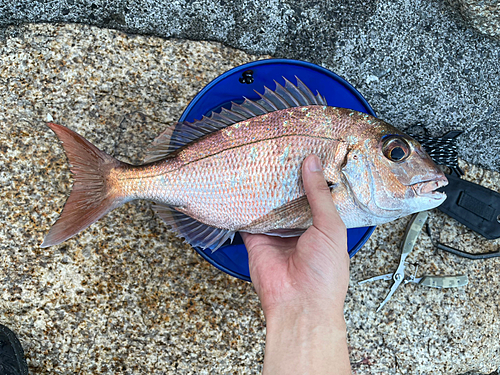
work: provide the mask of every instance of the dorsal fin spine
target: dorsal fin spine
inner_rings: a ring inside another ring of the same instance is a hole
[[[247,115],[246,116],[247,119],[255,116],[257,116],[259,115],[254,113],[249,109],[244,107],[239,104],[235,103],[232,103],[231,111],[232,110],[236,110],[243,115]]]
[[[289,80],[285,79],[286,83],[285,82],[285,86],[290,93],[296,98],[300,105],[302,99],[303,104],[304,103],[309,103],[309,102],[307,98],[304,94],[304,93],[299,90],[296,86],[292,84]],[[295,96],[294,94],[295,92]]]
[[[262,94],[254,90],[261,98],[263,102],[261,103],[265,104],[264,103],[268,105],[271,109],[271,111],[277,111],[279,110],[273,102],[268,98]],[[268,112],[269,112],[269,110],[265,111]],[[267,87],[264,88],[267,89]]]
[[[247,98],[240,104],[232,103],[231,109],[221,108],[220,112],[212,112],[211,117],[203,116],[201,120],[197,120],[191,123],[186,122],[173,125],[168,128],[159,136],[155,140],[147,153],[145,161],[151,162],[166,158],[174,151],[208,134],[239,122],[247,120],[251,118],[272,112],[298,106],[321,105],[327,105],[326,100],[318,91],[316,97],[307,86],[296,76],[297,84],[296,86],[283,76],[285,83],[285,87],[275,81],[276,87],[274,91],[264,85],[264,95],[255,90],[254,91],[261,99],[253,101]]]
[[[212,118],[216,119],[218,121],[222,122],[226,126],[233,124],[234,122],[221,113],[214,113],[212,116]]]
[[[300,105],[296,98],[295,99],[291,92],[287,92],[287,90],[281,85],[276,81],[274,81],[276,85],[276,91],[278,91],[282,92],[281,96],[289,103],[289,105],[297,107],[300,106]],[[288,99],[284,97],[285,93],[288,98]]]
[[[222,123],[212,118],[211,118],[204,116],[203,117],[201,121],[202,121],[209,125],[216,127],[218,129],[223,128],[225,125]]]
[[[316,99],[314,95],[306,85],[296,76],[295,77],[297,80],[297,87],[307,95],[311,103],[317,104],[316,103]]]
[[[268,94],[271,98],[275,98],[277,100],[279,109],[285,109],[290,107],[290,104],[286,102],[286,100],[280,95],[275,91],[269,90],[266,86],[266,94]],[[279,106],[280,104],[281,106],[281,107]]]
[[[226,116],[229,118],[233,117],[235,118],[237,122],[242,121],[247,119],[247,118],[242,116],[242,115],[234,111],[227,110],[226,108],[222,108],[221,110],[224,114]]]
[[[325,103],[325,98],[318,92],[320,91],[316,91],[317,95],[316,96],[318,103],[319,104],[324,105]]]
[[[262,112],[261,114],[263,114],[267,113],[266,109],[258,103],[254,101],[250,100],[246,98],[245,97],[245,102],[242,104],[248,103],[248,105],[251,105],[256,108]]]
[[[196,130],[189,126],[186,126],[183,130],[183,132],[184,134],[196,137],[200,137],[204,135],[204,133],[199,131],[200,130]]]

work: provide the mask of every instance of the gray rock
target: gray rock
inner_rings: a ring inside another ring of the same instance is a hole
[[[216,1],[212,0],[189,1],[181,0],[164,2],[111,0],[63,1],[20,1],[0,0],[0,27],[27,22],[79,22],[136,33],[201,40],[215,40],[252,53],[307,60],[320,64],[340,74],[358,88],[382,118],[402,129],[417,125],[423,126],[432,135],[440,135],[449,130],[460,129],[466,130],[460,139],[461,157],[470,162],[494,170],[500,169],[500,41],[485,37],[467,28],[460,16],[449,3],[430,0],[381,2],[356,0],[344,0],[320,2],[292,0],[263,2],[259,0]]]
[[[475,28],[480,32],[486,35],[496,38],[500,38],[500,3],[496,0],[447,0],[458,9],[469,25]]]
[[[60,212],[71,189],[70,169],[59,141],[44,123],[49,119],[68,126],[105,151],[126,162],[140,163],[149,144],[168,124],[173,124],[196,93],[213,79],[233,66],[253,61],[258,57],[211,42],[195,42],[126,35],[117,31],[81,25],[30,25],[21,28],[19,35],[0,42],[0,259],[0,321],[19,333],[32,374],[201,374],[261,374],[264,350],[265,324],[260,304],[251,284],[227,276],[205,261],[178,238],[156,217],[147,202],[137,201],[116,209],[75,237],[58,246],[41,249],[39,245]],[[433,250],[432,240],[471,252],[489,252],[500,248],[500,239],[487,241],[435,209],[428,218],[433,238],[422,232],[408,260],[407,276],[468,274],[469,286],[442,290],[410,284],[401,286],[379,314],[375,311],[392,284],[386,281],[358,285],[357,281],[396,270],[400,243],[409,217],[378,227],[365,245],[351,261],[351,278],[345,309],[353,374],[394,375],[399,373],[445,375],[475,371],[486,375],[500,366],[498,339],[500,294],[500,258],[477,263]],[[493,189],[500,190],[500,174],[460,162],[467,179]]]

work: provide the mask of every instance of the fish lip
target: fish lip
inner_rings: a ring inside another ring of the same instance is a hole
[[[411,185],[413,190],[417,196],[429,198],[437,200],[442,200],[440,199],[446,198],[446,193],[438,191],[436,190],[448,184],[447,178],[443,176],[439,178],[424,181]]]

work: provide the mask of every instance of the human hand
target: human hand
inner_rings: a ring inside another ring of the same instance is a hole
[[[320,160],[315,155],[311,155],[304,161],[302,174],[304,186],[313,216],[313,225],[299,237],[284,238],[264,235],[241,233],[248,251],[250,275],[266,316],[279,307],[297,304],[316,306],[319,302],[324,308],[332,308],[343,315],[343,307],[349,280],[349,256],[347,250],[347,236],[345,226],[337,212],[331,196],[330,190],[323,176]]]
[[[347,250],[347,236],[345,226],[337,212],[328,187],[323,175],[320,160],[312,154],[304,161],[302,171],[304,186],[313,216],[313,225],[297,238],[285,238],[241,233],[248,251],[250,274],[255,289],[260,299],[266,319],[266,345],[263,375],[280,375],[305,374],[324,375],[329,374],[342,375],[350,374],[350,367],[343,310],[349,279],[349,256]]]

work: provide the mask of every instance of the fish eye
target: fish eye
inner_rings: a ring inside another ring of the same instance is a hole
[[[395,147],[390,153],[390,156],[391,160],[398,161],[399,161],[405,157],[405,153],[403,149],[402,148],[398,146],[399,147]]]
[[[382,150],[385,157],[392,161],[396,162],[400,162],[404,160],[409,156],[410,152],[410,147],[406,141],[402,138],[393,138],[391,137],[384,142]]]

